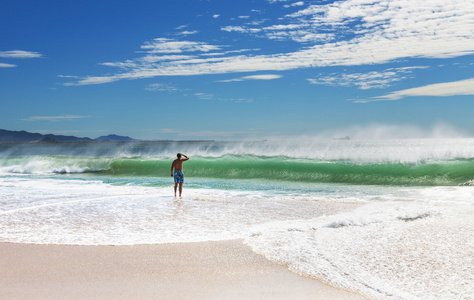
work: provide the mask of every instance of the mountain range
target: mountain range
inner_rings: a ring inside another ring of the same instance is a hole
[[[0,129],[0,142],[15,143],[41,142],[44,143],[69,142],[94,142],[117,141],[136,141],[136,140],[127,136],[120,136],[113,134],[105,136],[101,136],[95,139],[93,139],[86,137],[67,136],[63,135],[46,134],[32,133],[25,131],[13,131]]]

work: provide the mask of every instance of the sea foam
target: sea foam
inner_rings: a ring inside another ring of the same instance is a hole
[[[172,183],[167,179],[168,184],[145,186],[129,184],[122,185],[120,180],[109,184],[91,178],[76,180],[64,178],[28,175],[0,177],[0,241],[21,243],[91,245],[124,245],[223,240],[244,238],[252,226],[277,220],[290,220],[300,218],[310,218],[314,215],[348,209],[343,201],[339,203],[321,203],[316,200],[302,202],[290,194],[262,190],[199,188],[195,183],[186,185],[183,199],[173,197]],[[216,181],[215,185],[222,186],[222,181]]]
[[[280,222],[255,227],[253,233],[245,241],[255,252],[265,255],[268,259],[287,265],[290,270],[302,275],[315,278],[344,289],[354,291],[374,299],[471,299],[474,295],[474,261],[473,257],[474,241],[472,214],[472,198],[462,198],[467,196],[462,189],[459,193],[450,190],[460,198],[458,204],[428,206],[421,203],[371,203],[352,212],[316,218],[311,220]]]

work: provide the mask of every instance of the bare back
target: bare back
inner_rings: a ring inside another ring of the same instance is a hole
[[[177,160],[174,160],[172,164],[172,168],[174,168],[174,170],[178,171],[182,171],[183,169],[183,164],[184,160],[179,159],[175,159]]]
[[[189,160],[189,157],[183,154],[178,154],[178,158],[174,160],[171,167],[171,171],[173,171],[173,169],[176,171],[182,171],[183,169],[183,162]]]

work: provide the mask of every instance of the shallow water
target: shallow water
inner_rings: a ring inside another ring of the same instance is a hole
[[[471,217],[474,211],[474,139],[451,140],[316,141],[210,142],[15,144],[0,144],[0,241],[23,243],[95,245],[121,245],[220,240],[241,238],[256,251],[275,261],[288,265],[294,272],[378,299],[474,299],[474,249],[474,225]],[[176,152],[183,152],[192,159],[184,164],[185,179],[184,198],[173,198],[170,165]]]

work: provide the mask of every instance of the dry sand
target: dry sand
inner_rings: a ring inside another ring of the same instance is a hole
[[[339,290],[314,280],[299,276],[289,271],[283,266],[275,264],[254,253],[240,240],[229,241],[152,245],[118,246],[86,246],[40,245],[0,243],[0,299],[364,299],[357,295]]]

